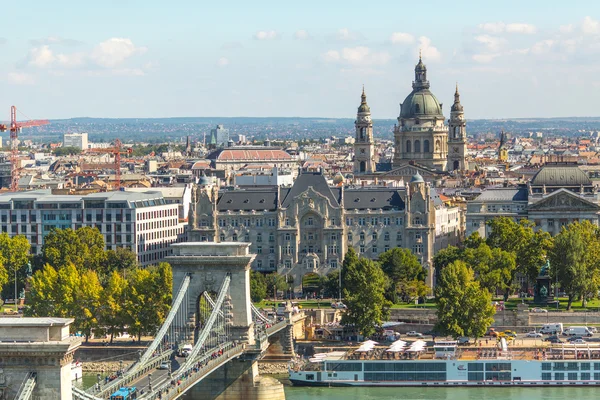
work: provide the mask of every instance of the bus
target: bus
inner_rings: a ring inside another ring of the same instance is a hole
[[[118,390],[119,391],[114,392],[110,397],[110,400],[132,400],[137,399],[137,392],[136,387],[123,387]]]

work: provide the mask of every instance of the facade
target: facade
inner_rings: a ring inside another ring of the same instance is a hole
[[[375,160],[373,130],[373,121],[372,123],[370,108],[367,103],[364,88],[361,97],[361,103],[358,109],[357,116],[355,123],[356,134],[354,144],[354,174],[372,174],[375,170]]]
[[[88,149],[88,133],[68,133],[63,135],[63,147],[75,147],[83,150]]]
[[[223,125],[217,125],[217,127],[211,130],[210,135],[208,146],[214,148],[218,148],[227,146],[229,139],[229,129],[225,129]]]
[[[309,273],[324,275],[340,267],[344,254],[351,246],[362,256],[375,259],[383,252],[395,247],[410,248],[428,271],[428,284],[433,285],[432,260],[436,241],[445,237],[455,245],[461,238],[461,232],[454,220],[450,228],[447,217],[438,219],[446,226],[439,229],[440,237],[436,233],[436,214],[448,211],[442,203],[436,204],[434,193],[420,175],[416,175],[406,187],[330,187],[322,174],[318,172],[302,172],[292,186],[287,188],[274,186],[251,189],[220,190],[212,185],[200,185],[192,197],[189,237],[190,241],[251,242],[251,252],[257,254],[252,266],[256,271],[277,272],[293,277],[296,289],[301,291],[302,277]]]
[[[483,237],[487,236],[488,231],[487,222],[497,216],[505,216],[517,220],[525,218],[534,222],[537,229],[541,229],[555,235],[559,233],[561,228],[575,221],[588,220],[598,226],[600,207],[597,190],[586,173],[575,164],[561,163],[551,163],[541,168],[526,185],[510,188],[501,188],[489,189],[467,204],[466,234],[469,235],[476,231]]]
[[[69,228],[76,229],[86,226],[98,228],[105,238],[106,249],[127,248],[136,254],[141,265],[153,264],[161,260],[170,253],[170,243],[185,241],[185,224],[179,221],[179,204],[167,204],[161,192],[151,190],[141,193],[115,191],[111,192],[95,193],[82,196],[72,195],[52,195],[50,190],[36,190],[34,191],[0,194],[0,230],[12,236],[21,234],[28,238],[31,245],[32,254],[41,254],[45,236],[54,228],[64,229]]]
[[[273,185],[282,186],[291,186],[294,180],[294,176],[290,170],[281,170],[274,166],[272,169],[259,168],[253,169],[248,169],[235,173],[233,182],[234,186],[269,186]]]

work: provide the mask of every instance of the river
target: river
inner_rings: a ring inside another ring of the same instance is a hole
[[[591,399],[597,396],[597,388],[589,387],[518,388],[497,388],[493,387],[481,388],[411,388],[407,387],[387,388],[350,387],[342,388],[306,387],[285,387],[286,400],[311,400],[316,399],[339,400],[469,400],[554,400],[577,399]]]

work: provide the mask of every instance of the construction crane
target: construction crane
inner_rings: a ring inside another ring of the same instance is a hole
[[[48,124],[49,120],[33,120],[18,122],[16,115],[17,111],[16,106],[11,106],[11,111],[10,126],[0,124],[0,132],[10,131],[10,139],[11,153],[10,157],[11,169],[11,180],[10,191],[18,191],[19,176],[18,155],[18,133],[22,128],[39,126]]]
[[[123,154],[130,155],[132,152],[132,148],[128,147],[125,151],[122,147],[122,143],[119,139],[115,139],[113,147],[103,148],[93,148],[86,150],[86,153],[99,153],[103,154],[110,153],[114,155],[115,184],[114,186],[118,191],[121,186],[121,155]]]

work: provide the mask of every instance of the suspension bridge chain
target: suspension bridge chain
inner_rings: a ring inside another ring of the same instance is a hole
[[[103,399],[92,395],[76,387],[72,387],[72,393],[73,399],[78,400],[103,400]]]
[[[221,308],[228,293],[229,286],[231,279],[231,275],[227,274],[220,289],[215,305],[208,319],[204,325],[201,333],[197,341],[194,345],[184,364],[180,367],[178,371],[187,371],[196,361],[196,359],[210,334],[217,319],[220,313],[223,315],[223,311]]]
[[[167,332],[170,328],[173,322],[180,313],[181,304],[186,299],[191,278],[188,274],[182,282],[168,314],[166,318],[153,341],[137,361],[119,378],[109,382],[107,386],[102,387],[99,394],[97,388],[93,386],[87,390],[87,393],[96,393],[103,396],[105,394],[115,390],[122,386],[136,377],[137,373],[144,368],[149,361],[156,363],[157,358],[154,354],[158,348]],[[187,310],[187,303],[184,308]]]
[[[32,393],[35,387],[36,383],[36,372],[29,372],[20,387],[14,400],[27,400],[31,399]]]

